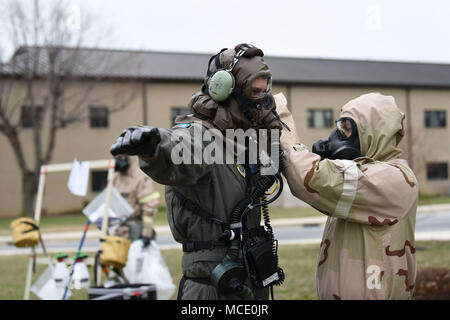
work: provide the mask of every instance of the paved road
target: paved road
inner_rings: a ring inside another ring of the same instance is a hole
[[[273,220],[274,233],[280,244],[299,243],[297,244],[316,243],[320,243],[324,225],[325,217],[320,217],[316,218],[284,220]],[[443,211],[435,211],[434,213],[418,214],[416,222],[416,240],[450,240],[450,209]],[[81,237],[73,237],[64,241],[59,239],[45,242],[48,252],[69,251],[76,251]],[[158,243],[161,249],[181,248],[181,245],[174,240],[167,228],[162,228],[160,233],[158,233],[157,238]],[[17,248],[7,242],[0,243],[0,254],[29,254],[30,248]],[[98,237],[86,238],[82,251],[85,252],[96,252],[99,248],[99,244]],[[301,221],[301,225],[294,225],[296,221]],[[98,234],[98,231],[87,231],[93,234]],[[36,251],[41,252],[40,246]]]
[[[450,212],[440,212],[438,213],[418,215],[416,221],[416,228],[415,232],[416,240],[450,240]],[[323,231],[323,225],[318,226],[304,227],[295,226],[291,227],[276,228],[274,232],[280,243],[313,243],[320,242]]]

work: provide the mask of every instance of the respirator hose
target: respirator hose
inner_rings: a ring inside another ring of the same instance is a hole
[[[273,175],[268,175],[260,177],[255,186],[248,196],[243,199],[233,208],[230,219],[230,224],[234,230],[240,229],[245,233],[246,229],[243,225],[244,218],[253,208],[262,206],[264,218],[264,223],[266,227],[269,238],[274,241],[272,249],[275,259],[277,267],[278,266],[277,243],[274,239],[273,230],[270,224],[270,219],[269,215],[268,204],[276,200],[281,194],[283,187],[283,181],[280,172],[283,170],[282,153],[279,153],[280,165],[278,172]],[[214,277],[215,282],[219,282],[221,278],[225,277],[225,273],[220,273],[220,268],[225,265],[228,261],[237,261],[239,257],[241,243],[240,238],[240,232],[236,231],[236,236],[231,242],[231,244],[227,250],[225,257],[221,264],[213,270],[213,274],[218,275]],[[232,277],[229,281],[227,286],[239,296],[245,299],[253,299],[253,294],[251,289],[243,283]],[[266,199],[266,192],[278,179],[280,186],[278,192],[273,198],[268,201]],[[284,280],[284,272],[280,267],[276,268],[280,278],[275,284],[281,284]],[[231,273],[234,269],[229,269]],[[253,206],[254,203],[258,203],[257,205]],[[245,237],[248,235],[244,234],[242,236]],[[215,273],[216,269],[219,272]]]
[[[262,209],[264,222],[269,239],[273,240],[273,244],[272,249],[277,267],[279,265],[279,260],[277,252],[277,242],[274,237],[273,230],[270,223],[270,219],[268,205],[271,202],[272,202],[281,195],[283,188],[283,180],[279,173],[276,174],[278,180],[280,184],[280,188],[277,195],[270,200],[270,201],[266,201],[266,194],[262,198],[263,203],[262,205]],[[283,283],[285,278],[284,272],[282,268],[278,267],[276,268],[280,279],[273,283],[275,285],[279,285]],[[283,163],[283,154],[280,150],[279,158],[280,172],[282,172],[284,168]],[[272,293],[272,299],[273,297],[273,291]]]
[[[236,205],[232,212],[231,217],[231,224],[235,223],[239,223],[241,220],[241,216],[244,210],[251,204],[263,196],[266,191],[273,185],[276,180],[275,176],[264,176],[259,179],[255,188],[250,196],[244,199]]]

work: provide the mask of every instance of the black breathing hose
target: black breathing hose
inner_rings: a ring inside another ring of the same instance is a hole
[[[267,175],[260,177],[250,195],[246,197],[242,200],[233,208],[230,219],[230,228],[236,230],[235,235],[231,242],[232,244],[227,250],[223,263],[228,260],[236,261],[239,257],[240,243],[241,236],[239,230],[247,231],[243,226],[244,219],[250,210],[256,207],[262,206],[264,221],[265,226],[267,230],[268,236],[272,241],[273,245],[272,249],[276,264],[278,266],[277,246],[277,242],[274,238],[273,230],[270,224],[270,219],[269,215],[268,204],[276,200],[281,194],[283,187],[283,181],[280,174],[283,170],[283,156],[281,150],[279,153],[279,169],[277,173],[273,175]],[[277,181],[279,181],[280,187],[277,194],[273,198],[268,201],[266,199],[266,191]],[[240,296],[252,299],[253,295],[248,287],[242,284],[242,292],[235,292]],[[280,267],[277,267],[279,278],[274,284],[276,285],[281,284],[284,280],[284,272]],[[245,238],[248,235],[244,234]],[[273,291],[272,293],[272,300],[273,298]]]
[[[233,210],[231,215],[230,224],[235,224],[241,222],[243,214],[248,207],[257,201],[261,198],[265,197],[265,193],[277,180],[280,185],[280,189],[277,194],[277,195],[268,201],[264,201],[259,204],[255,204],[252,208],[266,205],[266,206],[276,200],[281,194],[283,187],[283,180],[280,174],[284,168],[282,150],[279,153],[279,169],[277,173],[273,175],[269,175],[263,176],[259,179],[253,191],[249,197],[247,197],[237,204]]]

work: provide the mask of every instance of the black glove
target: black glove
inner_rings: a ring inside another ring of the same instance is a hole
[[[158,128],[149,127],[145,127],[136,126],[125,129],[110,148],[110,153],[114,156],[119,154],[136,155],[141,154],[145,154],[151,156],[153,155],[155,151],[157,146],[161,140],[160,134]]]

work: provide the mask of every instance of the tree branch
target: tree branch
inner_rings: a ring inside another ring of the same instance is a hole
[[[7,138],[14,152],[17,161],[22,172],[29,171],[28,168],[23,151],[22,145],[20,139],[19,139],[17,130],[11,126],[7,118],[5,118],[3,113],[0,109],[0,118],[2,122],[2,125],[0,125],[0,130]]]

